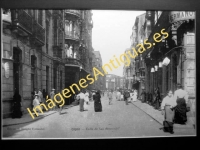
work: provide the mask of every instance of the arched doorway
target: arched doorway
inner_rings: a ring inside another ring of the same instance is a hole
[[[22,52],[19,48],[15,47],[13,47],[13,83],[14,91],[17,91],[15,90],[19,91],[20,94],[21,92],[21,74],[22,76],[21,67],[22,67],[21,64],[22,56]]]

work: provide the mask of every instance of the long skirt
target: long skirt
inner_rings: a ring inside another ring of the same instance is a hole
[[[177,106],[173,109],[175,110],[174,123],[183,124],[185,124],[187,121],[187,114],[186,116],[187,110],[186,103],[184,98],[180,98],[176,100],[177,104]]]
[[[79,106],[80,104],[80,111],[84,111],[84,99],[80,99]]]
[[[133,100],[134,102],[137,101],[137,97],[134,93]]]
[[[13,111],[12,114],[12,118],[21,118],[22,117],[21,104],[17,102],[18,103],[14,103]]]
[[[95,112],[101,112],[102,110],[102,105],[100,101],[98,102],[94,102],[94,108]]]
[[[84,107],[83,105],[84,109],[84,110],[88,110],[88,101],[84,101]]]
[[[163,130],[166,132],[173,132],[173,126],[174,112],[170,107],[170,105],[165,105],[165,112],[163,126],[164,126]]]

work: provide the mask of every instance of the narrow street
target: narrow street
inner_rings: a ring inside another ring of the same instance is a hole
[[[108,105],[108,101],[106,97],[102,97],[102,102],[103,112],[94,112],[94,103],[91,101],[87,111],[81,112],[79,110],[79,106],[75,106],[69,109],[64,109],[61,115],[57,113],[31,123],[4,127],[3,130],[3,137],[6,138],[102,138],[116,137],[119,138],[126,138],[156,136],[167,136],[188,135],[187,131],[185,132],[171,134],[169,133],[165,133],[159,129],[163,126],[157,122],[141,110],[132,104],[126,105],[124,101],[119,101],[113,100],[113,105]]]

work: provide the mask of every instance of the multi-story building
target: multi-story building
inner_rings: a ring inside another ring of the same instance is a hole
[[[133,85],[135,72],[135,60],[129,56],[128,52],[130,51],[133,55],[131,48],[129,48],[124,51],[126,52],[124,52],[130,61],[130,65],[128,66],[124,65],[123,68],[123,76],[125,80],[125,88],[129,89],[133,89]],[[127,59],[125,56],[124,59]]]
[[[142,89],[144,89],[144,83],[145,85],[144,79],[145,73],[144,62],[142,56],[142,54],[138,53],[138,56],[133,59],[132,60],[133,64],[132,67],[131,67],[133,71],[132,70],[131,76],[133,76],[132,88],[135,89],[137,89],[139,94],[141,94]],[[144,29],[145,27],[145,18],[146,14],[144,12],[144,14],[137,16],[133,27],[132,29],[131,40],[131,48],[133,48],[137,49],[137,44],[142,44],[143,42],[147,37],[147,35]]]
[[[124,78],[116,75],[111,74],[107,74],[106,77],[106,90],[112,90],[123,89],[124,87]]]
[[[102,67],[103,63],[102,65],[102,60],[101,55],[99,51],[94,51],[93,54],[94,52],[93,67],[94,67],[98,69],[99,71],[103,72]],[[94,82],[93,87],[94,89],[105,90],[105,76],[103,76],[99,75],[97,80]]]
[[[65,10],[65,60],[64,58],[65,66],[65,87],[67,87],[74,83],[78,83],[79,79],[88,75],[86,74],[91,74],[92,70],[92,50],[93,52],[92,45],[92,27],[93,29],[92,15],[91,11],[87,10],[81,11],[83,10],[73,10],[67,9],[69,10]],[[91,89],[91,85],[89,85],[87,89]],[[71,97],[71,100],[73,100],[73,97]]]
[[[22,102],[25,112],[23,113],[27,113],[26,108],[32,108],[33,92],[36,89],[44,90],[49,94],[52,88],[55,88],[58,93],[73,82],[77,82],[81,75],[84,76],[92,71],[92,47],[91,38],[93,22],[92,21],[92,15],[90,10],[44,10],[4,9],[2,16],[3,31],[2,35],[3,39],[2,60],[2,93],[3,117],[9,117],[12,111],[13,97],[15,90],[18,90],[22,98]],[[72,99],[66,99],[66,104],[71,103]]]
[[[141,41],[143,44],[146,37],[151,44],[151,48],[146,47],[146,51],[136,58],[139,59],[138,64],[136,62],[136,76],[140,71],[139,81],[142,81],[143,84],[141,84],[144,88],[146,92],[153,94],[155,88],[159,87],[161,93],[162,99],[166,94],[169,89],[175,92],[177,83],[180,83],[183,87],[189,94],[189,101],[194,104],[196,97],[195,78],[196,80],[195,73],[196,72],[195,63],[195,12],[183,11],[147,11],[145,16],[145,20],[141,22],[141,24],[137,27],[143,27],[140,32],[134,32],[134,37],[141,37]],[[155,41],[154,35],[157,33],[161,37]],[[139,20],[136,19],[136,25]],[[137,45],[137,41],[135,41]],[[140,41],[140,39],[137,40]]]

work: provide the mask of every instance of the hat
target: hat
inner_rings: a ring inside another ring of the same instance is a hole
[[[55,90],[53,87],[52,91]]]

